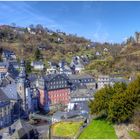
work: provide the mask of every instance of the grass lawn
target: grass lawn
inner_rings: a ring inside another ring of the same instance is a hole
[[[89,126],[85,128],[85,130],[81,134],[79,138],[80,139],[117,139],[117,137],[114,129],[113,126],[106,121],[102,120],[93,120]]]
[[[128,131],[130,137],[134,139],[140,139],[140,133],[135,131]]]
[[[64,137],[73,138],[77,133],[79,129],[82,124],[82,122],[61,122],[54,124],[52,127],[52,135],[55,136],[60,137]]]

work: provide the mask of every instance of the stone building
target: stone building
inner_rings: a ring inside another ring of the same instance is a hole
[[[21,119],[19,119],[13,123],[8,129],[7,127],[5,131],[7,132],[3,133],[3,134],[2,138],[5,139],[38,139],[39,134],[37,130],[31,125],[25,121]]]
[[[9,99],[1,89],[0,92],[0,128],[2,128],[6,126],[11,124],[11,111],[10,100]]]
[[[42,77],[37,80],[38,82],[37,81],[37,86],[39,90],[40,94],[40,103],[46,111],[51,109],[52,105],[54,107],[60,105],[60,104],[66,106],[67,106],[70,100],[70,88],[69,81],[68,77],[64,74],[52,74],[50,75],[49,75]]]

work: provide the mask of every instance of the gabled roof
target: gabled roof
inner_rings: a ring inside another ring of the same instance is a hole
[[[76,75],[72,74],[74,75],[69,75],[69,79],[85,79],[90,78],[94,79],[91,75],[83,74]]]
[[[17,92],[16,85],[16,83],[12,82],[13,83],[9,84],[5,87],[1,87],[1,89],[6,95],[10,100],[18,100],[20,98]]]
[[[33,126],[23,120],[19,119],[13,124],[12,124],[11,128],[14,129],[15,129],[15,131],[11,137],[11,138],[15,139],[13,138],[17,139],[21,138],[28,134],[33,130],[34,130]]]
[[[68,80],[69,79],[67,75],[65,74],[50,74],[44,77],[46,82],[47,80],[49,82],[53,79],[59,77],[63,77],[63,78]]]
[[[3,101],[5,102],[10,101],[7,95],[0,89],[0,102]]]
[[[110,82],[111,82],[118,83],[116,82],[128,83],[128,80],[125,79],[120,77],[115,77],[117,78],[110,78]]]

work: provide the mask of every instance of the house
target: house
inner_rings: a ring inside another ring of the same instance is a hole
[[[95,54],[96,56],[100,56],[100,52],[96,52]]]
[[[130,81],[125,79],[122,77],[117,77],[106,75],[100,75],[99,77],[98,75],[97,89],[101,89],[102,88],[106,86],[104,85],[108,85],[113,86],[114,84],[119,82],[120,83],[124,83],[128,84]]]
[[[7,50],[3,50],[2,55],[2,57],[3,61],[12,60],[16,60],[16,56],[14,52]]]
[[[103,51],[108,52],[108,49],[106,48],[103,49],[105,50]]]
[[[62,68],[60,68],[60,74],[62,74],[71,75],[72,73],[72,71],[70,67],[66,65]]]
[[[40,104],[42,107],[43,108],[47,110],[50,106],[57,106],[61,104],[65,106],[69,103],[70,99],[70,88],[69,81],[68,77],[64,74],[50,74],[48,75],[38,79],[36,84],[39,90],[40,96]]]
[[[63,38],[59,37],[58,37],[56,41],[58,43],[60,43],[64,42]]]
[[[110,80],[110,85],[112,86],[116,83],[124,83],[128,84],[130,81],[125,79],[122,77],[111,77]]]
[[[47,30],[47,34],[49,35],[53,35],[54,33],[55,32],[51,30]]]
[[[17,61],[13,61],[9,63],[13,66],[14,69],[19,69],[20,67],[19,63]]]
[[[59,72],[59,65],[57,63],[53,62],[48,62],[50,68],[47,68],[46,74],[58,74]]]
[[[38,132],[33,126],[21,119],[18,119],[17,121],[12,124],[8,129],[7,127],[7,133],[3,133],[3,139],[38,139],[38,134],[39,136]]]
[[[17,92],[16,87],[16,83],[14,82],[10,82],[12,83],[8,83],[3,87],[1,87],[1,89],[9,99],[11,106],[11,110],[12,118],[11,116],[12,121],[19,117],[20,98]]]
[[[97,88],[100,89],[104,87],[105,85],[109,85],[110,83],[110,76],[108,75],[99,75],[97,81]]]
[[[59,62],[59,68],[60,74],[64,74],[68,75],[72,74],[72,70],[64,60],[63,60]]]
[[[56,68],[52,67],[47,69],[46,74],[58,74],[59,72]]]
[[[0,62],[0,73],[7,73],[8,72],[9,64],[8,62]]]
[[[42,61],[35,61],[31,63],[31,66],[36,70],[43,70],[44,69],[44,65]]]
[[[90,89],[96,89],[96,82],[94,78],[90,75],[82,74],[79,74],[75,75],[69,75],[69,78],[71,83],[71,87],[72,89],[76,89],[79,85],[81,86],[85,86]]]
[[[6,127],[7,126],[11,124],[11,111],[10,100],[9,99],[1,89],[0,90],[0,128]]]
[[[93,100],[94,99],[93,94],[94,94],[96,90],[84,88],[81,88],[71,91],[71,98],[70,102],[73,103],[85,102],[86,101]]]
[[[70,97],[70,90],[69,81],[68,77],[64,74],[58,74],[54,75],[49,75],[45,77],[45,80],[47,84],[48,95],[50,102],[50,104],[62,104],[67,105],[69,103]]]
[[[59,30],[55,31],[57,32],[57,34],[61,36],[65,35],[67,34]]]
[[[71,62],[70,66],[73,67],[76,73],[81,73],[82,70],[84,70],[84,65],[81,60],[79,56],[74,57],[72,58],[72,62]]]
[[[36,34],[35,29],[32,29],[28,27],[27,29],[28,33],[31,33],[29,34],[35,35]]]
[[[3,78],[7,75],[9,68],[9,63],[7,62],[0,62],[0,78],[2,79]]]

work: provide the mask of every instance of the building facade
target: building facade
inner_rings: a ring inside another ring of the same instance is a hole
[[[40,103],[45,110],[48,109],[50,109],[51,106],[56,106],[61,104],[62,105],[67,105],[69,103],[70,99],[70,91],[69,80],[67,76],[63,74],[54,74],[52,75],[53,74],[45,76],[43,81],[45,82],[45,84],[43,88],[41,86],[41,82],[38,82],[42,80],[38,79],[37,81],[38,85],[37,86],[39,90],[40,94]]]
[[[6,127],[7,126],[11,124],[11,107],[9,98],[6,96],[2,90],[0,90],[0,128]]]
[[[80,86],[84,86],[89,89],[96,89],[96,82],[94,78],[92,76],[88,75],[69,75],[69,77],[71,84],[71,89],[75,89],[79,87]]]
[[[97,84],[97,86],[98,84],[97,89],[101,89],[102,88],[106,86],[104,85],[109,85],[110,83],[110,76],[108,75],[99,75],[98,77]]]

